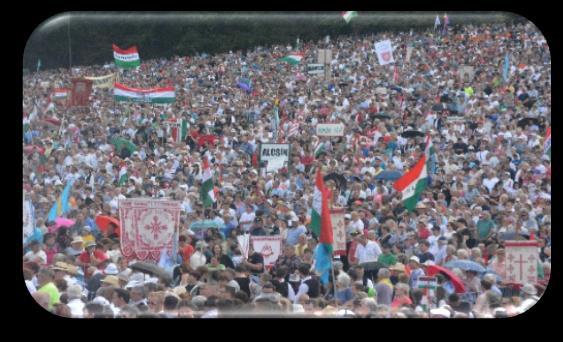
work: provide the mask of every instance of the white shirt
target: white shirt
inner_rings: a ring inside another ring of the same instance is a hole
[[[34,285],[32,280],[26,280],[25,282],[28,290],[31,294],[35,293],[37,290],[35,285]]]
[[[82,300],[78,299],[71,299],[73,300],[69,300],[67,305],[69,306],[71,313],[72,317],[75,318],[83,318],[83,310],[85,306],[85,304]]]
[[[194,269],[198,268],[197,267],[205,265],[207,260],[204,254],[199,251],[196,251],[190,258],[190,266]]]
[[[39,250],[36,254],[32,251],[27,252],[24,256],[24,259],[30,261],[35,261],[36,258],[39,258],[41,260],[41,264],[46,264],[47,262],[47,258],[46,254],[43,250]]]
[[[363,234],[364,226],[363,220],[359,219],[356,221],[352,221],[348,226],[347,231],[349,235],[355,231],[356,231],[361,234]]]
[[[378,244],[379,243],[369,240],[364,247],[362,244],[357,244],[355,256],[360,264],[370,262],[376,262],[379,256],[382,252]]]
[[[255,218],[255,213],[253,212],[249,213],[245,211],[241,216],[239,222],[248,221],[250,221],[250,223],[243,224],[241,225],[245,232],[248,232],[252,226],[253,223]]]
[[[486,188],[487,186],[488,191],[491,192],[496,184],[500,181],[499,180],[497,177],[493,177],[492,179],[486,178],[483,180],[483,184]]]

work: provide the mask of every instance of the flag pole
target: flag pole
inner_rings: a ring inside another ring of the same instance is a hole
[[[334,255],[332,250],[331,253],[331,268],[333,288],[334,294],[333,292],[333,297],[335,300],[335,305],[338,310],[338,302],[336,298],[336,290],[337,292],[336,285],[336,281],[334,269]]]

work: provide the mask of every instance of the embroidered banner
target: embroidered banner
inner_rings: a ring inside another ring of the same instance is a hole
[[[506,270],[507,282],[521,284],[523,285],[527,283],[535,284],[537,281],[538,253],[538,246],[537,241],[505,241],[506,259]]]
[[[121,229],[121,246],[122,254],[129,259],[147,260],[158,261],[160,258],[160,254],[163,249],[173,250],[173,238],[179,226],[180,210],[180,202],[176,201],[151,199],[126,199],[119,201],[119,209]]]
[[[275,263],[279,256],[281,252],[281,248],[282,240],[281,236],[277,235],[275,236],[255,236],[251,237],[252,247],[253,245],[254,250],[261,254],[264,259],[264,267],[271,267]]]

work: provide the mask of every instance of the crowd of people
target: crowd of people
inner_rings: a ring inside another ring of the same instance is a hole
[[[23,188],[34,209],[35,228],[24,235],[23,273],[30,293],[42,308],[63,317],[167,317],[203,318],[263,315],[307,317],[471,318],[516,316],[533,306],[546,288],[551,268],[551,162],[542,145],[551,119],[551,60],[546,40],[533,24],[452,25],[445,35],[436,30],[393,32],[301,43],[302,62],[295,66],[278,60],[297,48],[282,46],[258,47],[253,50],[143,61],[139,69],[118,71],[113,65],[47,70],[23,76]],[[181,202],[177,261],[169,279],[130,268],[133,261],[121,256],[118,230],[100,230],[94,219],[101,214],[118,218],[119,200],[138,197],[167,198]],[[322,284],[315,267],[315,249],[319,241],[310,228],[316,170],[320,168],[324,175],[335,173],[346,178],[346,186],[328,180],[333,196],[331,206],[345,208],[347,254],[334,257],[329,283]],[[174,85],[177,100],[171,105],[114,102],[112,89],[94,88],[88,108],[70,108],[50,97],[54,88],[70,87],[71,78],[105,75],[118,72],[120,82],[136,89]],[[437,154],[429,183],[413,211],[407,211],[391,180],[375,179],[382,170],[406,173],[424,153],[426,135],[430,136]],[[514,285],[506,280],[504,240],[538,240],[538,283]],[[251,248],[247,259],[237,243],[237,235],[248,233],[253,236],[282,235],[282,253],[273,266],[264,264],[264,256]],[[416,285],[432,266],[442,266],[452,261],[473,261],[488,270],[484,273],[456,268],[450,271],[463,283],[464,292],[455,291],[451,277],[440,272],[430,296]],[[256,152],[260,143],[290,143],[289,163],[275,172],[266,172]],[[47,216],[69,180],[73,180],[67,217],[73,224],[56,228]],[[204,157],[215,172],[216,203],[204,208],[199,195]],[[305,65],[316,62],[318,48],[332,49],[331,78],[307,74]],[[391,39],[395,64],[379,66],[373,43]],[[175,142],[165,122],[173,118],[188,120],[190,126],[185,141]],[[344,137],[316,137],[317,123],[344,123]],[[202,220],[215,220],[220,227],[197,234],[189,229],[191,223]],[[133,142],[138,150],[117,150],[110,141],[117,136]],[[510,54],[509,80],[502,79],[505,55]],[[236,85],[242,77],[252,80],[250,91]],[[401,133],[413,129],[424,134],[407,138]],[[129,179],[122,183],[119,171],[126,165]],[[459,77],[462,66],[473,66],[473,72]],[[324,151],[316,157],[315,148],[322,142]],[[275,109],[279,108],[279,125],[275,125]]]

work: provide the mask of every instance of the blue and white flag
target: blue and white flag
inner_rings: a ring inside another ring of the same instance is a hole
[[[505,83],[507,83],[509,78],[509,65],[510,63],[508,51],[505,55],[503,69],[503,79]]]

